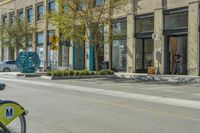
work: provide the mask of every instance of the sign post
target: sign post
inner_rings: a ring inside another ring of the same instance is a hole
[[[52,44],[50,46],[50,50],[53,50],[53,64],[55,67],[55,51],[58,51],[59,50],[59,46],[55,44],[60,41],[59,40],[59,39],[57,35],[56,34],[52,34],[49,38],[49,40]]]

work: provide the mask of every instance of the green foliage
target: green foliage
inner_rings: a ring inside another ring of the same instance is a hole
[[[68,76],[69,75],[69,71],[65,70],[63,72],[63,76]]]
[[[63,72],[60,70],[54,70],[56,71],[52,71],[52,76],[63,76]]]
[[[102,75],[106,75],[108,73],[104,70],[102,70],[97,72],[99,73],[97,74]]]
[[[52,72],[51,71],[47,71],[47,76],[51,76],[52,74]]]
[[[78,71],[74,71],[74,75],[77,76],[81,75],[80,74],[80,72]]]
[[[95,75],[95,72],[93,71],[89,71],[89,75]]]
[[[70,70],[69,72],[69,76],[74,76],[74,71]]]
[[[59,70],[54,70],[52,71],[48,71],[47,74],[49,76],[79,76],[94,75],[113,75],[114,73],[113,71],[109,70],[94,71],[82,70],[72,70],[68,71],[64,70],[65,71]]]
[[[22,20],[22,21],[17,18],[16,17],[13,21],[13,23],[7,24],[2,24],[0,27],[0,39],[2,42],[2,46],[5,47],[21,49],[25,49],[26,50],[29,44],[29,41],[32,41],[33,33],[35,33],[37,29],[32,25],[27,22],[26,20]]]

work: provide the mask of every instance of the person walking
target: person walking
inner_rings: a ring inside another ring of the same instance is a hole
[[[174,58],[173,69],[172,70],[172,74],[178,74],[178,68],[180,67],[178,67],[180,63],[180,55],[178,54],[176,54]]]

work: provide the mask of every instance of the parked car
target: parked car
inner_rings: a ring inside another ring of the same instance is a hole
[[[2,61],[0,64],[0,71],[5,72],[17,71],[18,69],[16,65],[16,61],[12,60],[8,60],[10,61]]]

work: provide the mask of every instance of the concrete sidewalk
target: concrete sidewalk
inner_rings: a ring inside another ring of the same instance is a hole
[[[196,76],[182,75],[149,75],[145,74],[131,73],[115,73],[116,76],[120,78],[132,79],[133,80],[149,81],[160,81],[174,83],[200,83],[200,76]]]

